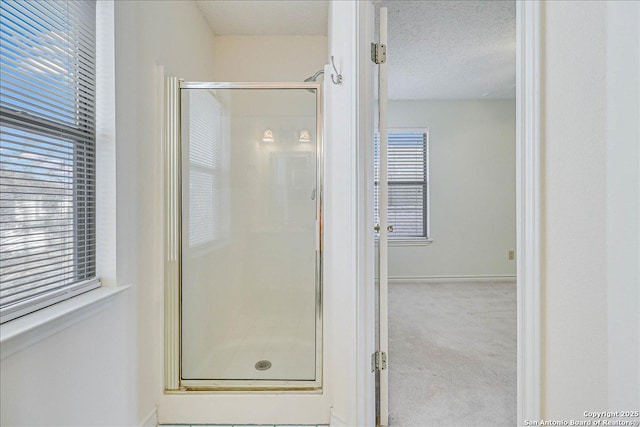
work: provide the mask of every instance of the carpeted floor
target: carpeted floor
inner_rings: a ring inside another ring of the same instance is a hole
[[[455,282],[451,283],[393,283],[389,285],[389,338],[390,426],[401,427],[453,426],[457,427],[516,426],[516,283]]]

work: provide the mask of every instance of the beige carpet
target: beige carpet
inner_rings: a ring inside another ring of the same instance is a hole
[[[458,427],[516,426],[516,283],[481,283],[457,282],[453,283],[393,283],[389,285],[389,324],[390,426],[397,427],[453,426]]]

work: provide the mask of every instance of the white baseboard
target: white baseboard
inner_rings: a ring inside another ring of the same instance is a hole
[[[445,282],[501,282],[499,283],[511,282],[515,283],[516,279],[516,275],[477,275],[473,276],[401,276],[389,277],[389,283],[409,283],[422,282],[426,283]]]
[[[330,421],[329,427],[347,427],[347,425],[346,421],[339,416],[334,412],[333,408],[331,408]]]
[[[140,424],[140,427],[157,427],[158,425],[157,408],[154,408],[144,419]]]

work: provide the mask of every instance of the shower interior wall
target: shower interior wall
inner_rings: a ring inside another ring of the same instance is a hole
[[[256,187],[253,194],[244,194],[247,178],[259,183],[271,180],[274,160],[280,153],[314,154],[315,144],[297,143],[296,133],[303,129],[315,130],[314,113],[306,115],[309,103],[294,103],[299,97],[289,97],[294,104],[286,106],[276,115],[255,114],[266,109],[255,102],[268,102],[266,97],[257,97],[246,103],[234,103],[231,111],[223,112],[223,143],[230,183],[226,209],[232,238],[224,244],[188,259],[185,272],[190,270],[194,279],[188,293],[183,293],[183,325],[200,325],[183,329],[188,342],[183,349],[183,368],[188,367],[194,373],[214,372],[221,377],[237,377],[277,378],[281,374],[290,375],[297,370],[308,372],[309,363],[314,366],[313,306],[303,302],[310,300],[306,294],[314,292],[313,277],[307,277],[304,284],[299,282],[303,267],[294,262],[282,263],[287,257],[277,257],[268,263],[268,255],[279,246],[276,240],[256,231],[283,226],[283,219],[264,208],[271,205],[267,199],[273,195]],[[220,82],[299,82],[323,67],[327,56],[327,36],[214,36],[214,80]],[[272,376],[256,372],[253,366],[262,354],[266,358],[282,355],[289,366],[282,371],[273,360]],[[301,237],[280,233],[280,239],[308,248],[314,245],[299,241]],[[261,142],[262,132],[268,128],[274,131],[274,143]],[[280,320],[273,318],[274,307],[282,313]],[[302,347],[296,352],[294,342],[303,342]],[[244,234],[238,227],[253,227]],[[250,126],[240,117],[251,117]],[[280,114],[286,109],[292,114],[285,117]],[[278,283],[270,283],[264,278],[274,278]],[[227,361],[220,366],[212,360]],[[295,322],[298,331],[289,330]],[[249,170],[256,176],[248,178]],[[247,269],[248,264],[258,268]],[[314,257],[312,249],[308,255]]]
[[[215,59],[213,73],[215,80],[221,82],[301,82],[319,70],[323,69],[328,60],[328,38],[323,36],[277,35],[275,36],[215,36],[213,43],[214,48],[213,55]]]
[[[315,264],[316,108],[316,96],[303,89],[291,90],[274,89],[264,90],[228,89],[224,90],[186,89],[183,93],[183,138],[190,142],[183,145],[183,177],[196,185],[199,181],[198,163],[210,147],[210,139],[200,137],[207,122],[198,118],[214,115],[219,125],[213,139],[215,145],[211,151],[219,168],[214,180],[213,212],[209,214],[215,228],[202,227],[202,214],[196,211],[202,195],[196,191],[189,195],[190,185],[183,186],[183,222],[182,357],[183,377],[193,379],[231,379],[314,380],[316,363],[315,344]],[[267,371],[255,370],[254,364],[266,359],[273,365]],[[310,142],[300,142],[297,138],[303,128],[309,131]],[[273,131],[274,141],[262,141],[263,131],[268,128]]]

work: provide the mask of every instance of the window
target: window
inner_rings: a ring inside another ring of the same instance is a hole
[[[389,234],[389,239],[429,239],[428,207],[429,193],[428,180],[429,176],[428,167],[429,159],[428,132],[389,131],[388,137],[388,224],[393,226],[393,232]],[[379,140],[377,132],[375,138],[375,212],[376,222],[379,222],[378,191],[379,185]]]
[[[183,167],[184,177],[183,196],[183,212],[187,218],[183,225],[185,227],[183,231],[188,238],[188,248],[198,248],[209,247],[213,244],[218,244],[228,237],[230,229],[228,209],[230,204],[228,186],[229,139],[226,133],[228,127],[228,114],[224,106],[212,91],[190,91],[183,106],[184,119],[186,124],[183,130]]]
[[[0,321],[4,322],[97,287],[95,256],[95,81],[96,1],[42,1],[2,1],[0,5],[0,90]]]

